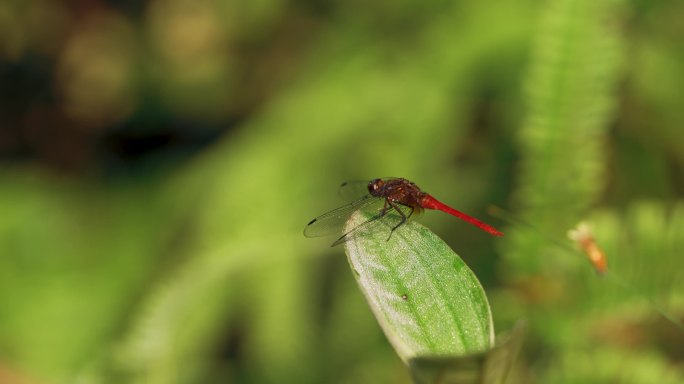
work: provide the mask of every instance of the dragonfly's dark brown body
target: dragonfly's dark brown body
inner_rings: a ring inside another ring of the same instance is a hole
[[[419,187],[414,183],[402,178],[385,180],[381,179],[375,179],[369,182],[368,187],[369,193],[373,196],[386,198],[388,202],[397,203],[415,208],[420,208],[422,205],[422,201],[427,194],[421,191]]]
[[[392,209],[396,210],[401,215],[401,222],[392,228],[392,232],[405,223],[408,218],[416,211],[421,212],[423,208],[423,200],[429,195],[423,191],[415,184],[404,178],[396,178],[392,179],[375,179],[369,182],[368,189],[370,195],[385,199],[385,206],[383,209],[383,214]],[[403,211],[396,206],[397,203],[411,208],[409,215],[405,215]]]

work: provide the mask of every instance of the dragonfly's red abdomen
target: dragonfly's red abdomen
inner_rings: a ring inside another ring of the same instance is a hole
[[[420,202],[420,207],[427,209],[439,210],[459,218],[495,236],[503,236],[503,233],[488,225],[472,217],[446,205],[425,192]]]

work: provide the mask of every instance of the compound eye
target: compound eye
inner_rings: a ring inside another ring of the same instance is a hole
[[[369,192],[373,192],[380,188],[382,181],[381,179],[374,179],[369,182],[368,187]]]

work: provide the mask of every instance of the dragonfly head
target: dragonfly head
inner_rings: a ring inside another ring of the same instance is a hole
[[[379,189],[384,185],[384,181],[381,179],[374,179],[369,182],[368,186],[368,190],[371,195],[375,195],[375,192]]]

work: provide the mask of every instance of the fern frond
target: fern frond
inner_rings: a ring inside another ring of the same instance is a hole
[[[538,36],[527,83],[528,115],[518,137],[520,150],[522,154],[519,183],[515,196],[515,201],[524,219],[555,235],[560,235],[574,224],[590,205],[596,201],[604,186],[605,162],[605,136],[611,121],[616,100],[615,85],[620,73],[620,36],[615,24],[616,6],[614,1],[557,0],[548,2]],[[543,242],[521,236],[511,236],[511,242],[507,248],[517,256],[539,259]]]

